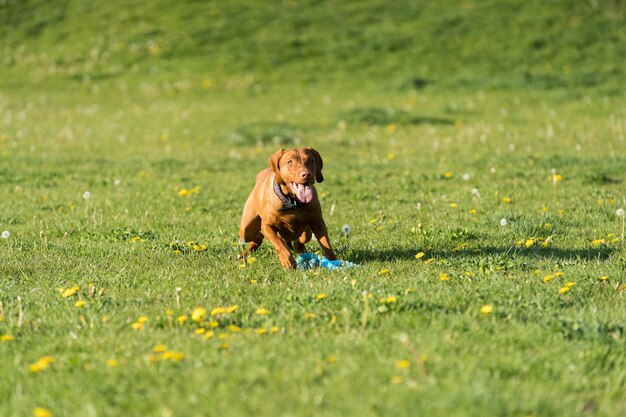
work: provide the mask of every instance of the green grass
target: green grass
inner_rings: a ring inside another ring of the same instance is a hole
[[[29,416],[40,406],[56,416],[169,416],[242,415],[617,416],[625,414],[626,362],[626,257],[618,208],[625,207],[625,141],[624,6],[618,2],[390,2],[171,2],[8,2],[0,4],[0,230],[11,234],[0,242],[0,334],[15,337],[0,343],[0,416]],[[283,271],[271,246],[265,242],[251,264],[236,262],[239,217],[255,176],[277,147],[314,146],[324,156],[324,182],[318,186],[332,242],[339,256],[361,266],[342,271]],[[152,351],[157,344],[185,355],[181,361],[168,360]],[[55,362],[40,372],[31,372],[30,366],[46,355]],[[206,251],[173,251],[189,240],[208,247]],[[202,324],[190,320],[196,306],[208,310]],[[212,308],[235,306],[235,312],[210,317]],[[214,332],[210,340],[194,333],[200,326]],[[132,327],[142,315],[148,318],[141,331]],[[353,228],[349,238],[340,233],[345,223]],[[66,298],[58,289],[81,288]],[[481,314],[483,305],[493,305],[492,314]],[[563,294],[558,291],[570,281],[576,284]],[[180,189],[200,191],[181,197]]]

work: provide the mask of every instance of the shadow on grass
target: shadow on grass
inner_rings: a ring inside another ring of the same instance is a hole
[[[423,259],[427,259],[431,258],[438,259],[474,259],[484,257],[507,257],[511,259],[518,258],[531,258],[539,260],[545,259],[590,261],[591,260],[607,260],[616,250],[608,247],[581,249],[551,248],[545,248],[530,250],[519,248],[510,248],[486,247],[477,251],[473,250],[449,251],[442,250],[426,251]],[[375,261],[392,261],[399,260],[414,259],[417,252],[415,249],[403,248],[393,248],[389,249],[352,249],[347,251],[350,255],[351,261],[361,263],[365,263]]]

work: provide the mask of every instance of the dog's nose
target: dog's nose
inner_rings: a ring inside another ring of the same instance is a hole
[[[307,171],[300,171],[299,175],[301,179],[307,179],[309,177],[310,173]]]

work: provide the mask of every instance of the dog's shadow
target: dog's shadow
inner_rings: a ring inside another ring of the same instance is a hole
[[[606,260],[614,253],[616,249],[606,247],[583,249],[551,248],[541,248],[530,250],[513,247],[485,247],[478,250],[466,249],[457,251],[445,250],[426,250],[422,260],[433,259],[438,260],[442,259],[453,260],[463,260],[484,258],[509,259],[519,258],[538,260],[577,261]],[[337,252],[351,261],[361,264],[366,264],[372,262],[391,262],[410,259],[414,261],[417,250],[409,248],[388,248],[384,249],[366,248],[355,248],[339,247]]]

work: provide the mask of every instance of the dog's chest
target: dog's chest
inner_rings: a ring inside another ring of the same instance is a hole
[[[299,209],[295,209],[292,211],[280,213],[282,214],[274,218],[273,226],[275,227],[282,237],[288,240],[294,240],[298,238],[310,224],[310,219],[305,210]]]

